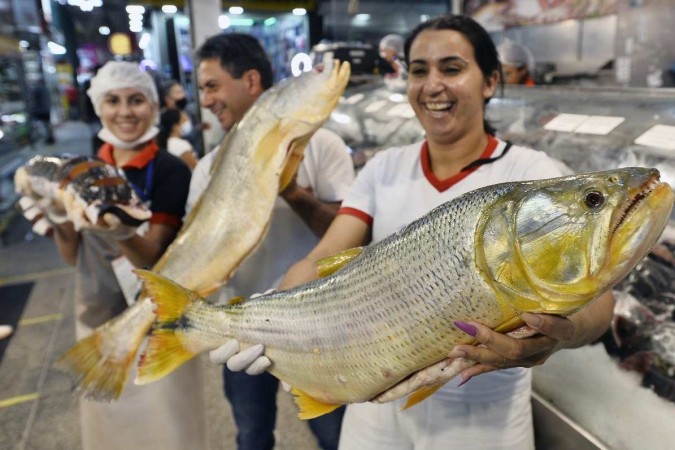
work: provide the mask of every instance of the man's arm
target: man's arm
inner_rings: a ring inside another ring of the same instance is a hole
[[[316,236],[321,237],[325,234],[328,228],[336,216],[341,202],[329,202],[323,201],[314,196],[312,192],[307,189],[301,187],[293,180],[289,185],[280,195],[293,210],[297,214]]]

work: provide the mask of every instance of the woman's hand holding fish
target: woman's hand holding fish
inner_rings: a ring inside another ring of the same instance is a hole
[[[85,229],[97,234],[117,240],[123,240],[128,239],[136,234],[137,227],[123,224],[118,217],[113,214],[109,213],[99,216],[100,207],[102,202],[99,200],[87,204],[81,197],[67,189],[62,196],[62,200],[68,217],[78,231]]]
[[[36,234],[43,235],[49,235],[53,230],[53,224],[59,224],[68,221],[64,211],[59,208],[51,199],[43,198],[38,199],[28,196],[22,196],[18,203],[24,217],[32,223],[32,229]]]
[[[462,372],[462,378],[465,382],[472,377],[487,372],[514,367],[531,367],[542,364],[554,353],[562,348],[568,347],[567,343],[575,334],[575,325],[573,321],[567,318],[550,314],[535,314],[523,313],[521,317],[531,329],[537,332],[535,336],[521,339],[496,332],[476,322],[456,322],[457,327],[466,333],[476,338],[478,345],[457,345],[450,354],[454,357],[461,357],[478,363]]]

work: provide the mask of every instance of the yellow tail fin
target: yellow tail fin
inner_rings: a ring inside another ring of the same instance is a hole
[[[146,384],[158,380],[171,372],[192,358],[197,354],[185,348],[184,343],[185,330],[176,323],[182,318],[187,308],[195,301],[203,301],[197,294],[160,275],[144,270],[136,270],[135,272],[141,279],[156,308],[157,321],[147,340],[145,349],[138,363],[137,376],[135,380],[135,384]]]

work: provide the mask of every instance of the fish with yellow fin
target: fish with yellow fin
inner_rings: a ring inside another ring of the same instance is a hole
[[[225,284],[240,264],[265,236],[277,196],[291,181],[301,160],[305,146],[315,131],[323,124],[337,104],[349,80],[350,63],[335,60],[330,67],[305,73],[298,77],[285,80],[264,92],[236,126],[229,130],[213,162],[209,184],[188,216],[180,232],[153,269],[157,273],[206,296]],[[117,317],[105,323],[91,335],[79,341],[64,354],[56,364],[77,376],[78,387],[87,398],[110,401],[119,398],[139,348],[156,318],[153,305],[145,292],[141,292],[140,300]]]
[[[218,347],[233,336],[245,347],[262,343],[272,364],[268,371],[291,386],[303,420],[328,413],[342,404],[372,401],[380,402],[411,394],[409,406],[424,399],[450,378],[450,374],[430,385],[410,381],[446,359],[446,354],[457,344],[474,342],[452,324],[456,321],[477,321],[503,333],[522,327],[521,312],[569,315],[581,309],[619,282],[651,249],[667,224],[675,196],[670,186],[660,181],[656,169],[630,168],[543,180],[507,183],[480,188],[443,204],[386,239],[367,247],[351,250],[320,262],[321,278],[304,285],[224,306],[209,305],[193,292],[149,271],[137,271],[154,303],[158,317],[139,362],[136,383],[143,384],[157,380],[197,354]]]

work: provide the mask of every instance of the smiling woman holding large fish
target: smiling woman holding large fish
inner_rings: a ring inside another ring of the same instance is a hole
[[[128,305],[113,267],[152,267],[175,237],[181,225],[190,181],[190,170],[181,160],[159,149],[155,141],[158,98],[153,79],[132,62],[109,62],[101,68],[92,80],[88,94],[103,126],[99,136],[105,143],[99,153],[100,160],[89,158],[62,159],[51,157],[33,160],[18,174],[17,185],[24,195],[32,195],[37,208],[46,208],[54,222],[54,239],[64,259],[75,267],[75,292],[76,336],[81,339],[91,334],[94,329],[123,312]],[[136,448],[153,445],[177,449],[205,447],[203,401],[201,396],[192,394],[190,388],[200,381],[199,364],[192,364],[150,390],[136,388],[128,389],[116,405],[83,400],[80,405],[82,442],[83,449],[107,449]],[[137,226],[145,220],[149,225],[144,234],[137,232]],[[58,220],[56,211],[64,209],[65,220]],[[180,410],[168,405],[181,403]],[[130,269],[125,272],[133,277]]]
[[[475,227],[457,234],[449,244],[457,247],[443,260],[434,248],[438,243],[416,242],[423,254],[416,252],[379,267],[377,272],[392,273],[389,283],[360,298],[364,305],[349,312],[353,324],[344,333],[356,352],[361,347],[348,336],[358,332],[363,340],[382,335],[386,343],[388,321],[375,319],[389,309],[410,315],[402,328],[412,330],[381,370],[382,377],[392,376],[390,368],[394,361],[406,364],[431,348],[439,361],[447,353],[454,358],[437,364],[427,359],[416,374],[396,385],[400,378],[383,387],[384,393],[371,392],[378,402],[398,399],[386,404],[362,403],[349,405],[343,424],[340,447],[347,449],[378,449],[449,448],[520,449],[534,448],[530,403],[531,375],[527,367],[543,363],[554,351],[590,343],[609,326],[613,302],[609,289],[617,280],[604,273],[612,269],[615,248],[609,248],[608,228],[620,215],[619,198],[632,199],[636,191],[617,195],[625,186],[612,175],[567,180],[566,189],[537,196],[537,184],[527,185],[533,190],[523,206],[515,198],[491,209],[489,216],[471,196],[446,212],[465,226],[484,226],[480,240],[474,241]],[[557,164],[541,152],[510,145],[494,137],[484,118],[484,108],[500,82],[500,65],[495,47],[486,31],[470,18],[458,16],[433,19],[418,26],[406,40],[406,61],[408,68],[408,98],[427,135],[425,142],[380,152],[363,169],[339,214],[318,246],[289,272],[281,287],[288,288],[315,278],[315,261],[370,242],[384,245],[385,238],[441,204],[480,187],[498,183],[560,176]],[[567,291],[567,281],[575,276],[595,285],[583,295],[594,303],[567,318],[554,315],[527,314],[501,324],[500,331],[509,331],[524,322],[541,335],[521,340],[492,331],[505,316],[489,302],[482,279],[494,280],[497,298],[513,295],[515,288],[501,282],[510,280],[518,286],[529,278],[542,279],[518,294],[526,299],[535,293],[553,301],[549,307],[522,304],[517,310],[569,314],[577,308],[550,309],[558,298],[562,305],[579,294]],[[428,299],[408,294],[396,304],[393,299],[406,293],[399,285],[406,282],[403,265],[420,272],[427,263],[433,266],[425,279],[410,278],[409,284],[420,283],[423,290],[443,285],[456,313],[436,310],[437,320],[421,314],[415,305]],[[284,376],[284,360],[273,341],[253,340],[248,335],[241,345],[263,343],[273,372],[292,385],[302,381]],[[385,357],[381,346],[362,348],[355,364],[367,364]],[[307,395],[320,401],[302,403],[308,416],[324,411],[330,397],[320,397],[315,390]],[[460,387],[447,382],[440,374],[461,371],[463,381],[487,371]],[[397,398],[416,390],[412,403],[437,390],[435,394],[413,408],[401,410],[405,400]],[[662,223],[673,202],[669,188],[659,190],[665,209],[657,214]],[[450,280],[439,279],[445,269],[458,276]],[[472,255],[481,248],[484,253],[482,265]],[[639,259],[646,249],[629,247]],[[317,343],[317,358],[327,350]],[[649,185],[650,176],[636,177]],[[601,204],[602,215],[592,213]],[[474,367],[462,357],[478,362]],[[608,193],[617,190],[616,200]],[[297,389],[309,390],[309,383]],[[643,211],[636,221],[648,215]]]

